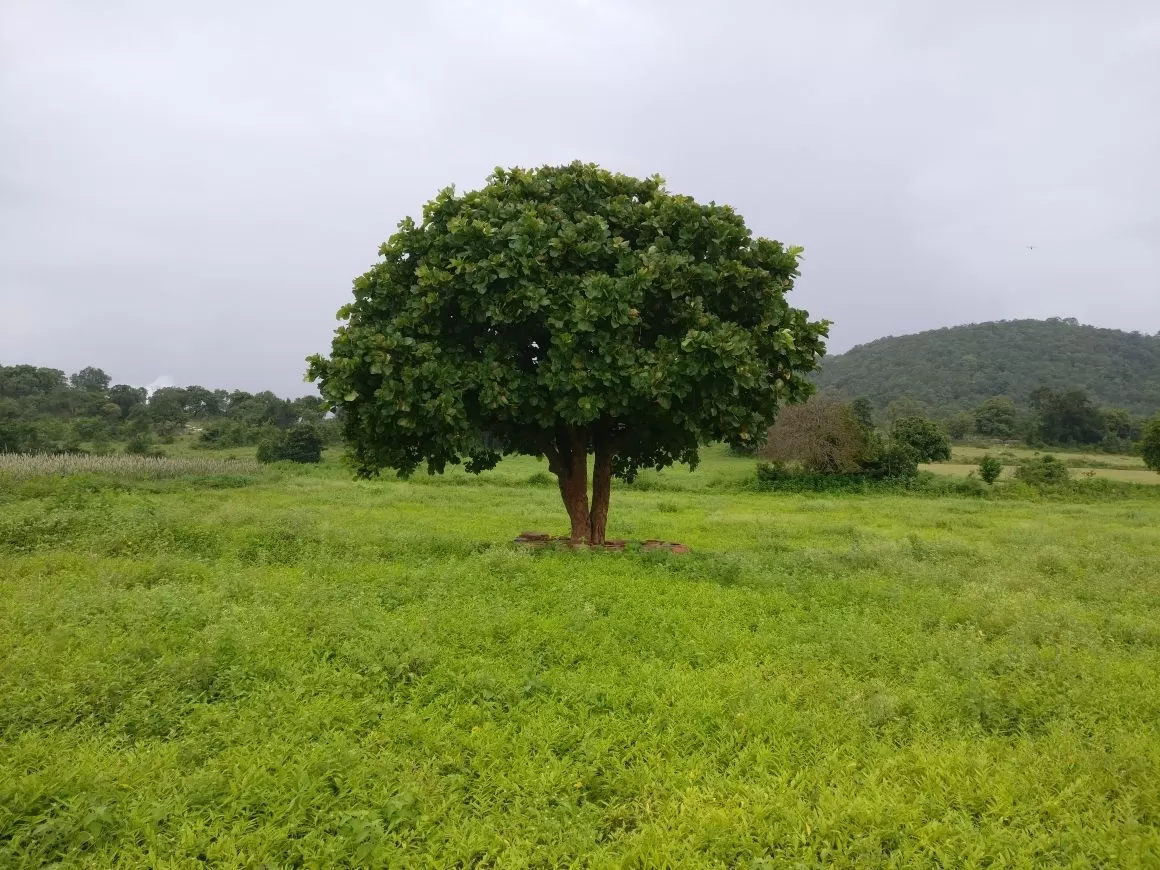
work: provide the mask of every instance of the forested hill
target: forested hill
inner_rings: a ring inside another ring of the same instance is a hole
[[[1083,325],[1072,319],[998,321],[939,329],[911,335],[881,338],[825,360],[815,380],[819,386],[853,398],[865,396],[881,409],[904,396],[924,403],[935,413],[971,408],[990,396],[1006,395],[1021,404],[1033,390],[1043,385],[1058,390],[1084,389],[1097,404],[1149,415],[1160,409],[1160,337]]]

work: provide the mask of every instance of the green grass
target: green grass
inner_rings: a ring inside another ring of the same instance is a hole
[[[90,477],[0,482],[0,866],[295,867],[1156,867],[1160,857],[1160,500],[1134,495],[1096,502],[935,498],[909,494],[825,497],[742,492],[753,465],[713,450],[701,471],[652,474],[613,495],[610,535],[685,541],[693,554],[530,552],[507,542],[521,530],[564,531],[556,490],[535,460],[510,461],[486,476],[352,483],[333,465],[247,477],[150,480]]]

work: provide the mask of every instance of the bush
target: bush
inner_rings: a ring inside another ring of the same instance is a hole
[[[258,445],[257,458],[260,462],[290,461],[300,463],[320,463],[323,444],[321,437],[314,427],[308,424],[297,424],[264,440]]]
[[[165,455],[163,451],[154,445],[147,435],[139,433],[132,436],[126,444],[124,450],[126,454],[135,456],[152,457],[161,457]]]
[[[262,441],[266,431],[261,428],[253,426],[243,421],[216,421],[207,424],[203,427],[194,446],[203,449],[222,449],[256,444]]]
[[[941,427],[932,420],[923,417],[911,416],[896,420],[891,429],[891,438],[910,447],[918,462],[933,462],[949,460],[951,455],[950,439]]]
[[[1155,471],[1160,472],[1160,412],[1145,425],[1139,449],[1146,466]]]
[[[918,457],[914,449],[907,443],[892,438],[887,440],[877,439],[876,449],[872,456],[863,463],[864,472],[873,479],[884,480],[906,480],[915,478],[918,473]]]
[[[1030,485],[1037,486],[1052,484],[1066,483],[1069,479],[1069,472],[1067,466],[1053,455],[1047,454],[1021,464],[1016,470],[1015,475],[1016,479]]]
[[[979,476],[986,484],[993,484],[1001,476],[1003,469],[1003,465],[1001,460],[988,454],[983,456],[979,463],[978,468]]]
[[[796,463],[809,472],[827,474],[859,472],[872,447],[870,434],[860,423],[851,405],[834,397],[815,395],[803,404],[791,404],[780,409],[775,425],[769,429],[766,443],[758,452],[759,457],[778,463]]]

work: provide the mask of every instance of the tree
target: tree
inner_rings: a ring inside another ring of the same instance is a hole
[[[257,459],[262,462],[289,461],[300,463],[320,463],[323,444],[320,434],[310,424],[296,424],[278,433],[258,444]]]
[[[1016,423],[1016,408],[1011,399],[1005,396],[996,396],[987,399],[974,408],[973,412],[975,430],[981,435],[999,438],[1009,438],[1014,434]]]
[[[944,426],[947,432],[950,437],[957,440],[965,437],[972,432],[975,426],[974,416],[969,413],[960,411],[950,415],[945,419]]]
[[[1102,413],[1091,401],[1084,390],[1073,390],[1063,393],[1037,390],[1035,404],[1039,411],[1038,435],[1045,443],[1059,445],[1082,444],[1097,444],[1104,438],[1104,418]]]
[[[981,459],[978,466],[979,476],[985,483],[992,484],[1000,477],[1003,471],[1003,465],[1001,460],[986,453]]]
[[[825,474],[859,472],[872,452],[869,430],[863,426],[852,406],[832,396],[814,395],[805,403],[788,406],[781,410],[775,423],[769,430],[766,443],[758,452],[761,458],[780,463],[796,463],[809,472]]]
[[[805,399],[813,388],[803,376],[817,366],[829,325],[787,305],[801,250],[753,236],[733,209],[670,194],[659,177],[642,180],[578,163],[534,170],[495,170],[484,189],[460,195],[448,187],[425,207],[421,223],[407,218],[380,251],[383,260],[354,282],[354,301],[344,307],[330,357],[311,356],[309,372],[332,409],[343,409],[343,430],[357,473],[370,476],[387,467],[407,476],[425,461],[429,474],[461,462],[473,473],[494,467],[504,454],[545,456],[569,515],[573,541],[604,542],[612,477],[631,480],[640,469],[698,462],[698,445],[717,440],[735,443],[759,439],[782,404]],[[587,456],[595,453],[590,506]]]
[[[108,391],[108,399],[120,409],[121,418],[127,417],[134,407],[145,404],[147,400],[147,391],[143,388],[119,384],[111,387]]]
[[[1144,426],[1139,448],[1146,466],[1155,471],[1160,472],[1160,413],[1158,413]]]
[[[105,392],[109,387],[111,379],[103,370],[90,366],[83,369],[69,377],[70,384],[74,389],[89,392]]]
[[[874,419],[873,406],[870,400],[865,397],[860,397],[851,402],[851,409],[855,418],[862,427],[867,430],[874,430]]]
[[[918,462],[934,462],[950,460],[951,455],[951,445],[948,436],[936,422],[922,417],[905,417],[895,421],[891,429],[891,435],[893,439],[910,447]]]

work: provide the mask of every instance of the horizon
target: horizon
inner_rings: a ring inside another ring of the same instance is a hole
[[[822,361],[838,357],[849,352],[881,341],[995,323],[1034,322],[1054,322],[1152,339],[1160,339],[1160,331],[1155,334],[1082,322],[1076,318],[1059,316],[1051,316],[1042,318],[1022,317],[977,321],[939,326],[908,333],[887,334],[851,346],[836,352],[830,352],[829,346]],[[119,379],[106,367],[96,362],[89,362],[84,364],[100,369],[110,376],[112,384],[123,384],[137,388],[146,388],[151,396],[155,390],[170,387],[200,386],[207,389],[231,392],[238,390],[254,394],[267,391],[273,392],[281,398],[292,399],[318,394],[313,382],[303,380],[301,392],[284,392],[270,386],[252,385],[243,386],[229,385],[222,386],[214,383],[193,381],[180,382],[168,375],[162,374],[145,383],[133,383]],[[0,366],[29,365],[61,371],[67,376],[79,371],[84,365],[72,369],[40,362],[19,360],[8,362],[0,358]]]

